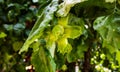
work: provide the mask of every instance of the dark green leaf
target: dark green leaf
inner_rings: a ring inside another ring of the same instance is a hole
[[[120,44],[119,46],[120,42],[120,34],[119,30],[120,26],[119,18],[120,16],[116,14],[112,14],[112,15],[105,17],[99,17],[99,18],[95,20],[94,25],[94,29],[98,31],[99,32],[103,39],[103,47],[109,48],[111,50],[109,51],[113,51],[111,53],[115,51],[116,49],[120,49]],[[114,49],[115,50],[112,49],[113,47]]]
[[[78,45],[76,48],[72,48],[74,49],[69,53],[68,52],[67,58],[68,62],[74,62],[78,60],[79,59],[83,59],[84,57],[84,52],[87,51],[88,47],[88,45],[86,44],[82,44]]]

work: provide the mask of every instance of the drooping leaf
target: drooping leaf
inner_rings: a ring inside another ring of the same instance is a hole
[[[34,39],[40,38],[43,33],[43,32],[48,25],[51,20],[53,19],[54,15],[54,13],[57,9],[58,4],[58,0],[53,0],[45,9],[43,12],[41,17],[39,18],[38,19],[30,34],[23,46],[19,53],[24,52],[22,51],[27,51],[30,44],[34,42],[36,40]],[[42,20],[41,21],[41,19],[42,19]]]
[[[43,47],[39,47],[41,48],[38,48],[38,50],[34,51],[33,55],[32,53],[32,57],[31,60],[32,58],[32,63],[35,68],[36,72],[55,72],[55,68],[56,66],[54,62],[50,56],[46,54],[46,53]]]
[[[53,59],[54,57],[55,50],[56,46],[56,43],[54,41],[51,46],[48,47],[51,47],[47,49],[49,50],[51,56],[52,56]]]
[[[52,57],[54,57],[54,54],[56,46],[56,41],[58,38],[59,37],[55,35],[57,34],[49,33],[46,38],[46,47],[49,51]],[[57,32],[58,32],[58,31],[57,30]]]
[[[56,42],[54,42],[58,39],[57,36],[56,37],[53,33],[49,33],[49,34],[46,38],[46,47],[49,51],[51,56],[54,58],[54,54],[56,46]]]
[[[53,42],[54,42],[59,38],[56,36],[52,33],[51,33],[47,36],[46,40],[47,42],[46,47],[49,48],[52,46]]]

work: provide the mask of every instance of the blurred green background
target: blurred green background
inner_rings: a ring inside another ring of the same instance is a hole
[[[29,53],[24,54],[24,57],[23,55],[19,55],[18,52],[21,47],[23,44],[29,33],[37,18],[37,14],[38,10],[42,6],[43,2],[43,0],[40,1],[36,0],[0,0],[0,72],[26,72],[25,67],[30,65],[30,58],[31,54],[29,50]]]

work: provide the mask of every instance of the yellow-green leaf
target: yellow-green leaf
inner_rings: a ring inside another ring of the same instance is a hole
[[[52,33],[56,36],[60,36],[59,35],[64,33],[64,29],[63,26],[59,25],[57,25],[52,29]]]
[[[116,0],[105,0],[105,2],[109,2],[112,3]]]
[[[68,39],[65,37],[61,37],[63,38],[58,39],[57,43],[58,45],[58,51],[63,54],[71,52],[72,48],[71,44],[68,43]]]
[[[60,53],[64,53],[66,46],[67,48],[68,42],[67,38],[63,38],[65,37],[58,39],[57,44],[58,42],[58,50]]]
[[[51,2],[44,10],[40,17],[39,19],[38,17],[37,23],[36,21],[35,25],[29,35],[29,36],[23,46],[19,52],[19,54],[22,52],[27,51],[29,47],[34,41],[42,36],[45,29],[53,18],[54,17],[54,13],[57,9],[58,4],[58,0],[55,0],[51,1]]]
[[[58,18],[58,24],[64,26],[64,27],[68,25],[68,23],[69,15],[65,17]]]
[[[7,36],[8,35],[3,32],[0,32],[0,38],[3,38]]]
[[[120,51],[117,51],[116,54],[116,59],[118,62],[120,67]]]
[[[64,36],[70,38],[74,39],[78,37],[82,34],[82,31],[80,26],[67,26],[65,29],[65,31]]]
[[[23,43],[24,42],[21,42],[17,41],[13,43],[13,48],[16,52],[17,51],[22,47]]]

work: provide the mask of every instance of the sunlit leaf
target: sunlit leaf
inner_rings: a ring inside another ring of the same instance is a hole
[[[64,29],[63,26],[59,25],[57,25],[52,29],[52,33],[56,36],[60,36],[59,35],[64,33]]]
[[[51,33],[47,36],[46,41],[46,46],[49,50],[52,46],[53,48],[53,46],[55,43],[55,42],[58,38],[58,36],[56,36],[52,33]]]
[[[105,58],[105,54],[101,54],[100,57],[100,58],[104,60]]]
[[[69,15],[68,15],[65,17],[58,18],[58,24],[63,26],[64,27],[68,25],[69,17]]]
[[[77,26],[67,26],[65,29],[65,33],[64,34],[66,37],[74,39],[78,37],[82,34],[82,30],[81,27]]]
[[[116,59],[118,62],[120,67],[120,51],[117,51],[116,54]]]
[[[59,52],[64,54],[66,51],[65,50],[66,46],[67,48],[68,42],[67,38],[61,38],[57,40],[58,48],[58,50]]]
[[[24,52],[22,51],[27,51],[30,44],[34,42],[36,40],[34,39],[40,38],[43,33],[43,32],[53,18],[54,16],[54,12],[57,10],[58,0],[53,0],[45,9],[41,15],[40,19],[39,17],[35,25],[29,35],[29,36],[23,46],[19,53]],[[52,9],[52,10],[51,11],[51,9]],[[42,20],[41,21],[41,19],[42,19]]]
[[[62,67],[63,72],[64,71],[67,70],[67,66],[64,64]]]
[[[5,32],[0,32],[0,38],[4,38],[8,35],[4,33]]]
[[[107,2],[113,3],[115,0],[104,0]]]

